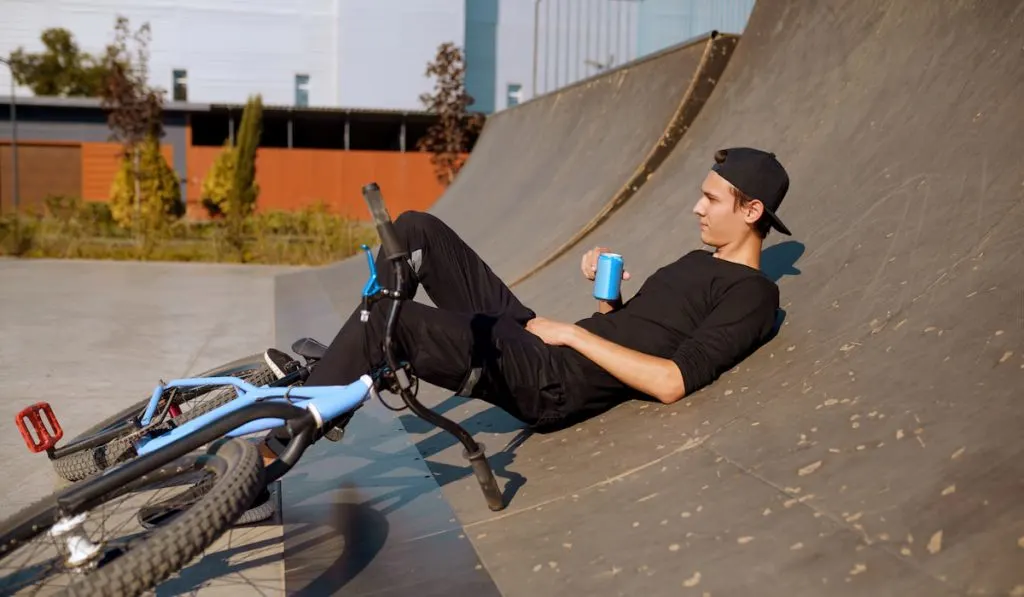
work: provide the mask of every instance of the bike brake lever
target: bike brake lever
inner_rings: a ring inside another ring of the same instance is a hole
[[[363,305],[360,315],[361,322],[365,323],[369,317],[369,308],[370,298],[381,291],[381,287],[379,283],[376,268],[372,254],[369,246],[363,243],[360,248],[365,252],[368,264],[370,275],[362,291]]]

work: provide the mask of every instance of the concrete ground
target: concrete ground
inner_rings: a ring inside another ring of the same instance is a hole
[[[43,455],[29,453],[14,425],[15,414],[29,403],[50,402],[68,438],[150,393],[158,381],[194,374],[234,358],[262,350],[274,343],[273,275],[298,268],[198,264],[0,259],[0,418],[7,431],[0,435],[0,449],[4,455],[0,488],[0,517],[5,517],[53,491],[62,484]],[[249,595],[283,595],[282,531],[278,520],[263,524],[234,530],[222,537],[206,555],[159,588],[156,594]]]

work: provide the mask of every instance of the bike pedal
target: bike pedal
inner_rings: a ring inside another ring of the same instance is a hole
[[[333,442],[339,442],[343,439],[345,431],[344,428],[337,427],[333,427],[325,432],[323,437]]]
[[[23,409],[16,416],[16,424],[29,450],[34,453],[51,450],[63,436],[63,431],[50,405],[45,402],[39,402]],[[26,423],[30,424],[35,434],[34,439]],[[46,426],[41,415],[45,415],[46,420],[49,424],[50,430]]]

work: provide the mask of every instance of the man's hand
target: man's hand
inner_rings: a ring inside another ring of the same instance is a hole
[[[553,345],[568,345],[571,341],[571,337],[575,331],[575,325],[569,324],[548,319],[541,317],[537,317],[527,322],[526,328],[527,330],[541,338],[546,344]]]
[[[670,404],[685,397],[685,384],[679,369],[673,361],[630,349],[595,335],[576,325],[550,320],[540,316],[527,322],[526,329],[541,338],[546,344],[568,346],[589,359],[627,385],[664,403]]]
[[[595,247],[584,254],[581,260],[581,271],[586,279],[593,281],[596,276],[598,258],[601,253],[609,253],[613,251],[605,247]],[[624,270],[622,280],[630,280],[630,274]]]
[[[582,257],[580,267],[584,278],[591,281],[595,279],[598,259],[601,253],[607,253],[612,252],[608,248],[598,246],[585,253]],[[598,300],[598,310],[602,315],[622,307],[622,300],[620,299],[613,301]],[[630,280],[630,274],[624,270],[622,280]]]

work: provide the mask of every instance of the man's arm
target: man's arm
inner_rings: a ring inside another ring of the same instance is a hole
[[[572,331],[567,340],[566,344],[597,364],[625,384],[666,404],[670,404],[682,398],[685,393],[685,384],[679,368],[672,360],[647,354],[627,348],[600,337],[578,326],[572,326]]]
[[[666,404],[675,402],[708,384],[758,346],[770,333],[777,304],[777,297],[768,296],[756,280],[741,282],[728,291],[719,304],[691,337],[681,343],[671,358],[663,358],[629,349],[597,336],[575,325],[566,333],[564,342],[610,373],[625,384]]]

